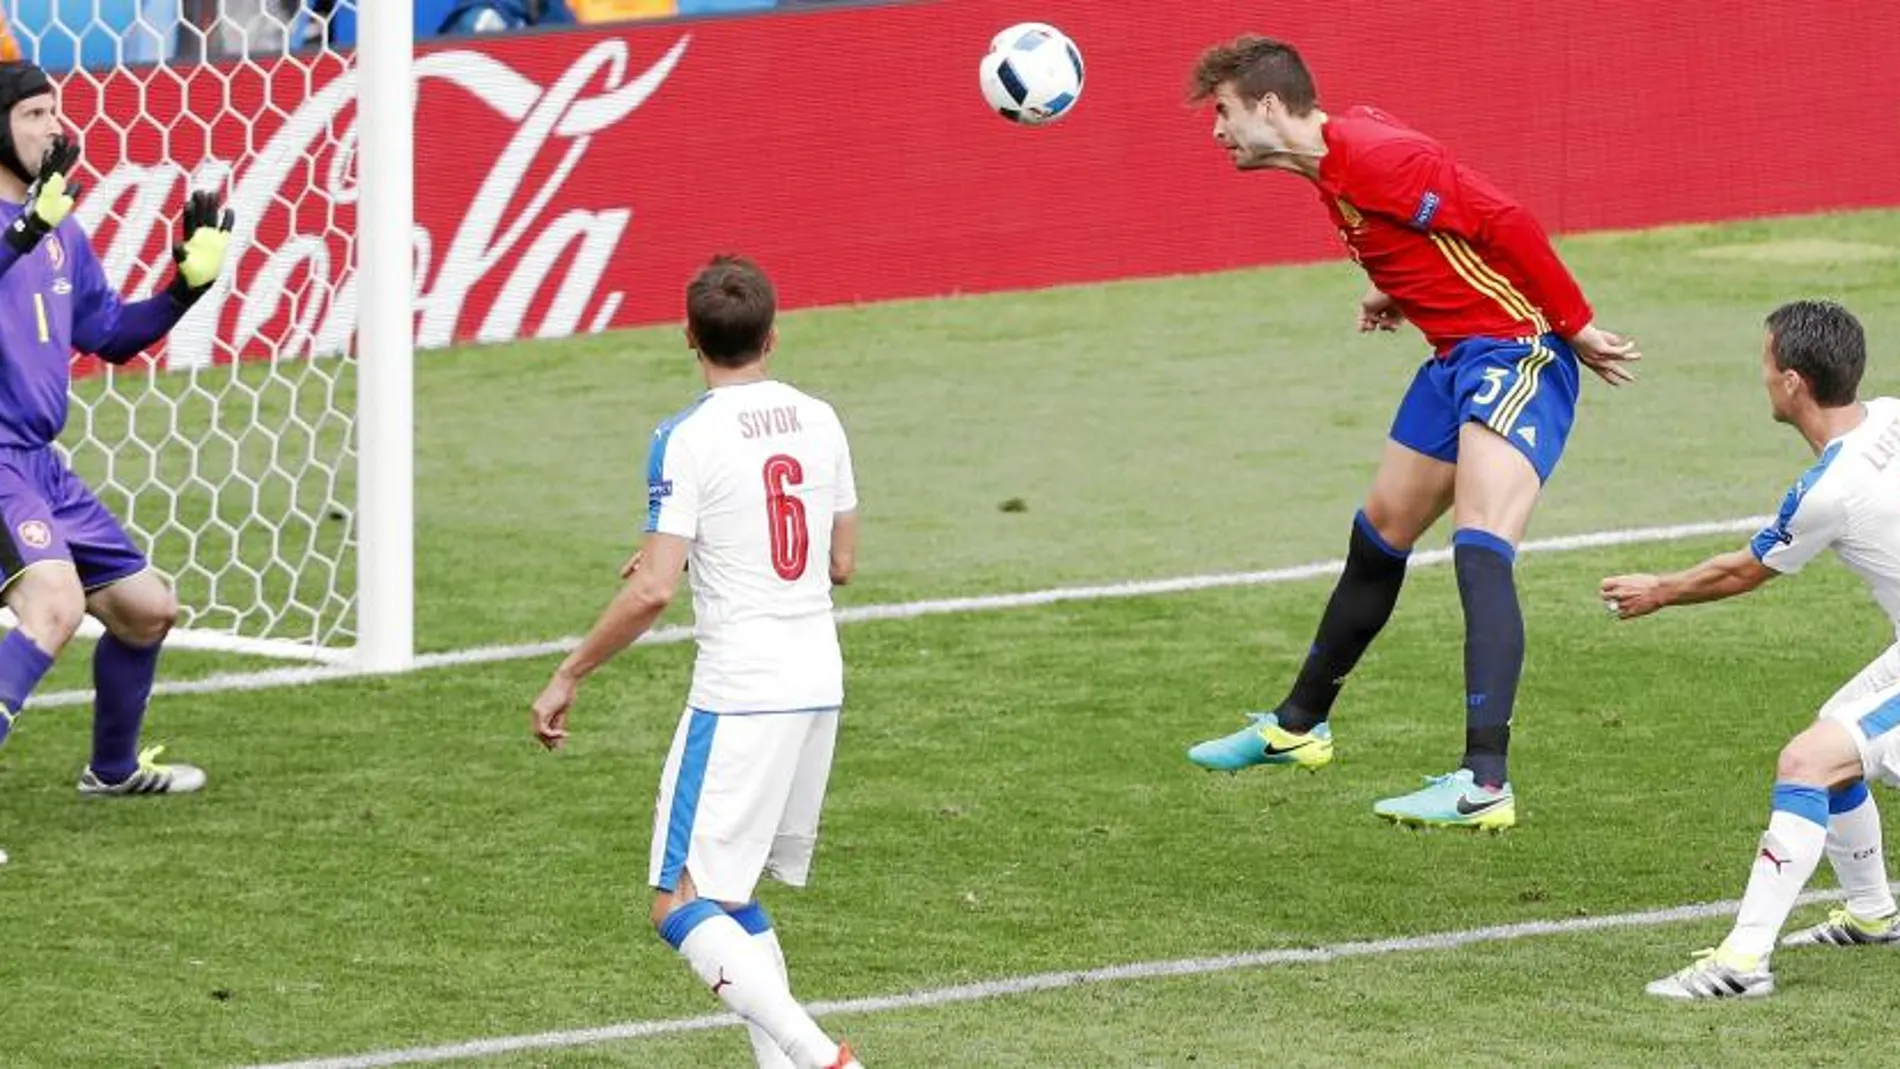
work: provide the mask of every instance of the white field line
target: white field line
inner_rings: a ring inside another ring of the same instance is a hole
[[[936,1007],[1088,985],[1210,974],[1264,967],[1310,965],[1399,953],[1448,951],[1468,946],[1538,937],[1657,926],[1733,915],[1740,902],[1724,901],[1648,911],[1550,921],[1535,921],[1381,940],[1344,942],[1308,948],[1288,948],[1217,957],[1146,962],[1075,971],[1034,974],[894,995],[808,1004],[807,1009],[819,1019]],[[443,1046],[402,1049],[249,1067],[253,1069],[369,1069],[487,1057],[508,1053],[579,1047],[740,1026],[743,1020],[729,1013],[697,1017],[630,1022],[595,1028],[473,1040]],[[1840,899],[1839,891],[1806,893],[1799,901],[1803,904]],[[1634,973],[1630,978],[1631,998],[1639,998],[1634,986],[1654,977]]]
[[[1210,574],[1092,586],[1056,588],[1021,593],[926,600],[840,609],[836,615],[840,623],[911,619],[925,616],[1005,610],[1070,602],[1146,596],[1213,589],[1276,584],[1331,576],[1343,569],[1343,560],[1331,560],[1272,570]],[[1540,554],[1669,541],[1758,530],[1773,518],[1756,516],[1721,521],[1613,530],[1527,541],[1519,549],[1520,554]],[[365,677],[375,673],[348,665],[319,665],[211,675],[200,679],[160,682],[154,689],[154,695],[186,695],[306,685]],[[579,636],[530,644],[480,647],[418,655],[408,670],[413,671],[549,657],[571,651],[580,641]],[[56,707],[91,703],[94,693],[89,689],[45,693],[31,698],[29,707]],[[641,638],[641,644],[672,644],[691,640],[692,628],[679,626],[658,629]],[[1414,553],[1411,567],[1439,566],[1452,559],[1449,548]]]
[[[349,649],[319,646],[293,640],[248,638],[217,631],[174,628],[165,639],[166,649],[186,649],[326,664],[345,664],[353,652]],[[86,615],[75,633],[75,639],[96,640],[103,636],[104,628],[97,618]],[[17,630],[18,620],[10,609],[0,608],[0,630]]]

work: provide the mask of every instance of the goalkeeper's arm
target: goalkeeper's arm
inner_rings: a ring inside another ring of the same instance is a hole
[[[222,206],[217,194],[203,191],[191,194],[182,219],[183,241],[174,247],[175,273],[165,292],[138,302],[122,303],[106,281],[96,261],[89,256],[85,270],[94,277],[80,280],[82,298],[74,320],[74,345],[115,364],[127,362],[166,335],[198,299],[213,286],[221,272],[235,216]]]

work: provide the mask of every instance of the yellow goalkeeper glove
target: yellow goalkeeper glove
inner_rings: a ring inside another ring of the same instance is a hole
[[[38,174],[27,188],[22,213],[6,228],[6,240],[22,256],[31,251],[43,237],[57,227],[71,212],[77,198],[83,191],[83,184],[69,181],[68,176],[79,158],[79,147],[62,135],[56,135],[42,159]]]
[[[185,238],[173,248],[176,272],[169,286],[170,295],[182,306],[189,307],[215,283],[221,272],[235,219],[233,211],[222,207],[219,193],[198,190],[190,195],[180,223]]]

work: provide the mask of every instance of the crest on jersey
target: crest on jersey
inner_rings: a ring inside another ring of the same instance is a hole
[[[47,251],[47,257],[52,267],[56,270],[63,270],[66,260],[66,253],[62,243],[56,235],[48,235],[43,244]]]
[[[1335,202],[1348,227],[1357,228],[1363,225],[1364,217],[1355,206],[1343,197],[1337,197]]]
[[[51,544],[51,530],[45,522],[37,520],[28,520],[18,525],[17,532],[23,545],[35,549],[44,549]]]

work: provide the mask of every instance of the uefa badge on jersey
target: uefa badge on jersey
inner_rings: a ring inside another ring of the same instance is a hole
[[[28,520],[20,524],[17,529],[21,544],[26,547],[34,549],[43,549],[48,547],[52,541],[50,528],[45,522],[37,520]]]

